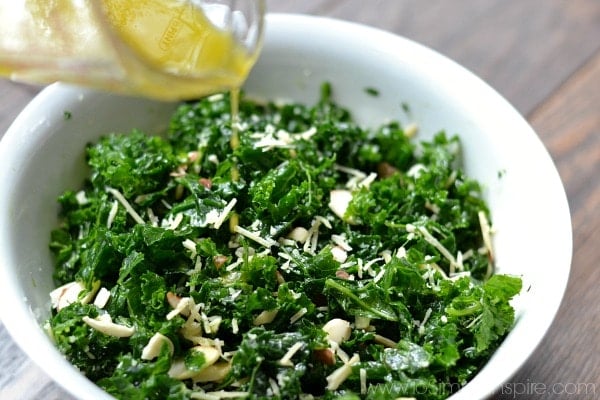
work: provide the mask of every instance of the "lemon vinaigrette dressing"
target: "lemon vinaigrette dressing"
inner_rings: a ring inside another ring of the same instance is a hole
[[[0,74],[16,80],[40,83],[63,81],[115,92],[164,100],[187,100],[241,87],[258,56],[262,29],[263,0],[243,4],[256,4],[253,21],[244,21],[255,30],[247,45],[233,32],[230,19],[235,12],[227,7],[224,2],[185,0],[110,0],[88,1],[66,0],[16,0],[8,2],[0,2]],[[212,20],[206,10],[216,10],[214,3],[219,3],[222,10]]]
[[[15,0],[0,2],[0,74],[16,80],[40,83],[49,83],[58,80],[124,94],[142,96],[168,101],[194,99],[229,90],[231,101],[231,146],[233,150],[239,145],[238,120],[239,89],[245,81],[259,54],[264,6],[264,0],[242,3],[246,7],[255,7],[250,21],[243,20],[247,45],[233,32],[232,15],[240,12],[228,8],[223,0],[212,2],[213,8],[204,8],[210,1],[178,0],[105,0],[93,1],[61,0]],[[218,26],[207,14],[207,10],[213,11],[222,25]],[[234,166],[231,170],[232,180],[239,180],[239,170]],[[230,221],[231,230],[237,225],[237,215],[233,215]]]
[[[230,91],[230,111],[231,131],[230,146],[233,152],[240,146],[239,132],[239,100],[240,92],[239,88],[235,88]],[[229,224],[230,231],[235,234],[236,228],[238,224],[238,214],[233,210],[230,215]],[[233,182],[239,181],[239,170],[236,164],[232,165],[230,174]]]
[[[245,80],[257,57],[257,52],[250,52],[236,40],[232,32],[215,26],[200,8],[189,1],[165,0],[103,0],[102,3],[108,20],[112,26],[119,43],[124,44],[126,48],[121,51],[127,55],[122,60],[129,84],[134,86],[133,90],[139,93],[166,100],[195,98],[225,90],[239,88]]]

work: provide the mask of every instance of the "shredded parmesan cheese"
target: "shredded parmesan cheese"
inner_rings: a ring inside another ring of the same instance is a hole
[[[377,174],[373,172],[369,174],[369,175],[359,182],[357,186],[360,187],[369,188],[370,184],[375,181],[376,177],[377,179]]]
[[[364,395],[365,394],[367,393],[367,372],[364,368],[360,368],[359,372],[360,382],[360,393]]]
[[[145,224],[145,222],[133,208],[127,200],[118,190],[106,186],[106,191],[115,197],[116,200],[118,200],[132,218],[139,224]]]
[[[275,131],[275,127],[271,124],[268,124],[265,128],[265,132],[255,132],[250,137],[257,140],[254,144],[254,148],[260,148],[264,152],[269,151],[275,148],[290,149],[295,148],[295,142],[302,140],[309,140],[317,131],[314,126],[303,132],[295,133],[291,133],[282,129]]]
[[[348,362],[350,358],[347,353],[340,348],[338,344],[332,341],[330,341],[331,348],[334,349],[335,353],[343,363],[347,363]]]
[[[332,229],[332,226],[330,222],[327,218],[323,217],[324,216],[317,215],[315,218],[328,229]]]
[[[85,191],[81,190],[82,191],[77,192],[75,197],[78,204],[80,205],[84,205],[88,203],[89,201],[86,196],[86,195]]]
[[[266,310],[262,311],[259,315],[255,317],[253,321],[253,325],[257,326],[267,324],[273,321],[279,311],[276,309],[273,310]]]
[[[311,228],[309,230],[309,237],[306,241],[304,245],[304,251],[310,254],[315,254],[318,242],[319,234],[319,228],[321,224],[321,219],[315,218],[312,222]]]
[[[190,251],[191,253],[191,257],[192,259],[196,257],[197,253],[196,247],[196,243],[193,240],[189,239],[185,239],[182,243],[183,247]]]
[[[331,234],[331,240],[338,246],[347,252],[352,251],[352,248],[348,243],[344,235]]]
[[[375,283],[379,282],[385,273],[386,272],[385,268],[381,268],[381,269],[377,275],[373,278],[373,280]]]
[[[118,202],[119,201],[115,200],[113,202],[107,218],[107,229],[110,229],[113,223],[118,211]]]
[[[415,164],[408,170],[406,174],[408,177],[417,178],[421,175],[422,171],[426,170],[426,168],[423,164],[417,163],[419,164]]]
[[[268,238],[264,238],[260,237],[257,233],[250,231],[238,225],[236,225],[234,229],[236,232],[249,239],[250,239],[267,248],[274,246],[278,246],[278,243],[272,239]]]
[[[348,362],[343,365],[326,377],[328,384],[326,388],[331,391],[335,390],[351,375],[352,371],[352,366],[360,361],[360,358],[358,354],[355,354]]]
[[[300,310],[293,315],[292,315],[290,319],[290,323],[293,324],[298,321],[301,317],[305,315],[307,312],[308,311],[306,307],[302,307]]]
[[[493,262],[494,258],[492,243],[491,236],[491,230],[488,219],[483,211],[479,211],[478,214],[479,221],[483,239],[485,247],[487,251],[490,262]]]
[[[277,397],[280,397],[281,394],[278,386],[276,381],[272,378],[269,378],[269,384],[273,395]]]
[[[345,186],[349,189],[354,189],[358,187],[360,183],[367,178],[367,174],[359,170],[352,168],[347,167],[340,165],[334,165],[334,169],[345,173],[351,176],[350,177]]]
[[[453,255],[424,227],[422,226],[415,227],[413,224],[411,229],[416,229],[423,237],[426,241],[436,248],[450,263],[450,272],[451,274],[455,271],[457,263]],[[411,232],[408,223],[406,226],[407,231]]]
[[[362,279],[363,275],[363,260],[359,258],[357,263],[358,271],[357,269],[357,274],[359,279]]]
[[[430,318],[432,312],[432,308],[428,308],[424,316],[423,321],[421,321],[418,327],[418,332],[421,336],[422,335],[425,333],[425,325],[429,318]]]
[[[385,260],[381,257],[379,257],[369,261],[364,265],[363,269],[367,271],[371,276],[375,276],[376,274],[372,267],[377,262]]]
[[[243,398],[248,396],[249,394],[248,392],[234,391],[229,391],[219,390],[221,391],[205,392],[195,392],[191,394],[191,398],[197,400],[217,400],[224,399]]]
[[[167,229],[172,230],[178,229],[177,228],[183,220],[183,214],[181,213],[177,213],[173,219],[170,223],[170,224],[167,228]]]
[[[229,214],[233,209],[237,202],[237,198],[233,198],[225,207],[221,213],[220,212],[217,218],[213,225],[214,229],[219,229]]]
[[[304,344],[303,342],[296,342],[295,344],[291,346],[281,359],[277,363],[282,366],[292,367],[295,365],[291,362],[291,358],[295,355],[295,353],[301,349]]]
[[[155,214],[152,209],[148,207],[146,211],[149,220],[153,227],[158,227],[159,223],[159,219],[158,218]]]

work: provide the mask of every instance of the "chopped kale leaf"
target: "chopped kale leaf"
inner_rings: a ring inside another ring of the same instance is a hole
[[[482,186],[463,173],[460,139],[440,131],[429,141],[417,142],[400,122],[389,122],[375,129],[365,129],[353,121],[350,112],[334,103],[332,87],[323,84],[320,100],[313,106],[254,101],[242,96],[237,123],[232,125],[228,93],[180,105],[173,115],[164,137],[148,136],[140,131],[108,134],[86,149],[90,175],[79,192],[66,191],[59,198],[62,222],[51,234],[49,243],[56,260],[54,306],[48,326],[56,345],[75,366],[115,398],[189,400],[194,398],[299,399],[304,395],[324,399],[444,399],[465,385],[487,361],[514,324],[515,312],[510,302],[522,290],[519,277],[493,274],[494,255],[487,244],[492,215],[484,200]],[[229,145],[235,131],[240,145]]]

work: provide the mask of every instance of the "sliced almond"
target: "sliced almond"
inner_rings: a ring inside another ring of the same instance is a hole
[[[185,324],[180,328],[180,333],[184,338],[193,342],[193,343],[197,343],[198,339],[202,337],[202,324],[189,318],[188,319]]]
[[[291,239],[302,244],[305,243],[309,236],[309,233],[307,229],[302,227],[297,227],[288,233],[287,238]]]
[[[77,300],[79,294],[84,288],[82,284],[78,282],[71,282],[57,288],[50,292],[52,307],[60,311],[63,308]]]
[[[346,251],[339,246],[336,246],[331,249],[331,252],[333,259],[340,263],[344,263],[347,259],[348,255]]]
[[[336,318],[329,321],[324,325],[322,329],[328,334],[328,340],[332,341],[339,344],[349,339],[351,334],[351,330],[350,323],[345,320]]]
[[[111,318],[109,314],[104,314],[93,319],[85,315],[82,319],[86,324],[95,329],[107,335],[121,338],[128,337],[132,336],[135,331],[135,328],[119,324],[114,323]]]
[[[191,349],[192,352],[198,352],[203,354],[205,361],[204,367],[214,364],[220,357],[220,353],[217,348],[210,346],[199,345],[201,346],[196,346]]]
[[[181,299],[181,298],[172,292],[167,292],[166,297],[167,300],[169,304],[172,308],[176,308],[178,305]]]
[[[78,301],[83,304],[88,304],[94,297],[100,285],[100,281],[95,281],[92,286],[92,288],[86,295],[79,299],[79,295],[86,289],[83,283],[75,281],[61,286],[50,292],[52,307],[57,309],[58,311],[71,304]]]
[[[399,171],[398,168],[397,168],[390,164],[386,162],[382,162],[378,164],[377,165],[377,169],[378,175],[382,177],[382,178],[386,178],[391,176]]]
[[[102,287],[97,293],[93,304],[100,308],[104,308],[108,301],[110,297],[110,291],[103,287]]]
[[[199,370],[191,370],[187,368],[183,359],[178,359],[172,362],[168,375],[172,378],[182,380],[191,379],[210,366],[216,363],[220,357],[220,353],[215,347],[199,345],[194,347],[189,351],[196,352],[200,352],[203,354],[205,362]]]
[[[315,349],[313,352],[314,357],[323,364],[331,366],[331,365],[335,365],[335,354],[331,349],[327,348],[323,349]]]
[[[192,377],[192,381],[202,383],[211,382],[218,382],[223,380],[227,375],[231,369],[231,364],[225,361],[219,361],[203,369]]]
[[[184,359],[175,359],[171,364],[171,366],[168,372],[169,377],[180,380],[190,379],[197,371],[193,371],[188,369],[185,365]]]
[[[199,181],[200,184],[205,187],[205,188],[210,190],[212,186],[212,182],[211,179],[207,178],[200,178]]]
[[[143,348],[142,352],[141,359],[146,360],[151,360],[155,358],[159,355],[162,348],[165,344],[168,346],[170,354],[173,354],[174,350],[174,346],[171,340],[167,337],[158,332],[152,336],[147,345]]]
[[[277,314],[278,310],[274,309],[275,310],[267,310],[263,311],[258,315],[254,318],[253,323],[254,326],[258,326],[267,324],[273,321],[275,318]]]
[[[346,271],[341,269],[335,272],[335,276],[340,279],[347,280],[351,279],[350,278],[350,274]]]
[[[341,189],[337,189],[330,192],[330,200],[328,206],[334,213],[337,216],[345,222],[352,223],[351,219],[346,218],[345,215],[348,207],[352,199],[352,193],[348,190]]]
[[[217,255],[213,257],[213,263],[217,269],[219,269],[228,261],[228,257],[224,255]]]
[[[181,314],[186,317],[189,316],[190,310],[190,300],[188,297],[182,298],[171,292],[167,292],[166,297],[168,302],[173,309],[167,316],[168,321],[176,316],[176,315]]]
[[[87,304],[91,302],[100,288],[101,282],[97,280],[93,282],[91,290],[89,291],[79,300],[81,304]]]
[[[188,160],[191,162],[194,162],[198,160],[200,156],[200,153],[197,151],[191,151],[187,153]]]

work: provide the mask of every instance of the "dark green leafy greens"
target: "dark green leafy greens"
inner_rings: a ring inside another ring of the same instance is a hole
[[[173,115],[166,137],[150,137],[136,130],[128,134],[110,134],[86,149],[91,173],[81,192],[67,191],[59,198],[64,223],[52,233],[50,246],[56,257],[56,282],[63,286],[52,293],[56,306],[48,325],[58,347],[76,367],[115,397],[130,399],[259,398],[390,399],[405,397],[441,400],[467,383],[489,358],[514,323],[514,311],[509,302],[522,288],[518,277],[493,274],[493,251],[485,244],[489,214],[479,184],[461,171],[459,138],[440,132],[430,141],[417,143],[397,121],[370,131],[354,123],[349,112],[333,103],[329,86],[324,84],[320,101],[312,107],[295,104],[262,103],[241,98],[239,121],[232,125],[228,95],[220,95],[181,105]],[[344,338],[335,340],[326,326],[332,320],[345,322]]]

